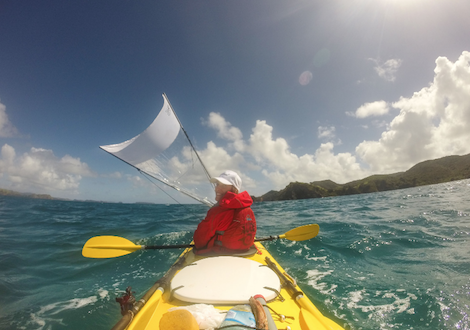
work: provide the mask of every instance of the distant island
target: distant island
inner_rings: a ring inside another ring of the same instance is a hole
[[[406,171],[387,175],[373,175],[363,179],[343,184],[338,184],[330,180],[318,181],[309,183],[293,182],[280,191],[271,191],[259,197],[252,196],[255,202],[306,199],[349,195],[378,192],[408,188],[466,179],[470,178],[470,154],[463,156],[449,156],[434,160],[430,160],[419,163]]]
[[[44,199],[53,200],[58,199],[46,194],[42,194],[26,193],[22,193],[10,190],[0,188],[0,196],[6,196],[21,197],[39,199]]]
[[[74,199],[60,198],[54,197],[48,194],[25,193],[0,188],[0,196],[8,196],[21,198],[40,199],[50,200],[61,201],[84,202],[103,203],[111,203],[109,202],[104,201],[88,200],[82,200]],[[152,204],[154,203],[138,202],[134,203],[137,204]],[[123,203],[121,202],[116,202],[119,203]]]

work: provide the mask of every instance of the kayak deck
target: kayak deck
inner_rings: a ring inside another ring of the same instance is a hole
[[[281,288],[280,280],[276,274],[270,269],[253,260],[241,257],[227,256],[217,256],[215,257],[201,259],[186,267],[176,274],[171,281],[170,289],[176,299],[190,303],[197,303],[223,305],[228,305],[247,304],[247,298],[252,296],[254,292],[263,295],[267,301],[275,299]]]
[[[343,330],[338,324],[324,316],[292,281],[284,276],[285,272],[264,247],[261,243],[256,242],[257,253],[243,257],[211,257],[195,255],[190,248],[185,250],[179,259],[183,264],[166,288],[159,287],[141,309],[134,317],[127,329],[132,330],[159,329],[159,322],[162,317],[170,308],[201,303],[211,305],[222,311],[227,311],[235,305],[247,304],[250,297],[259,294],[265,295],[272,318],[278,329],[307,330],[320,329]],[[232,267],[246,267],[240,272],[233,272],[227,263],[235,263]],[[236,291],[236,296],[233,301],[226,298]],[[212,274],[208,271],[214,266]],[[208,292],[205,298],[203,292]],[[274,266],[276,271],[271,270]],[[191,273],[195,274],[193,279]],[[219,261],[216,266],[215,261]],[[271,268],[267,265],[271,263]],[[216,290],[212,290],[215,286]]]

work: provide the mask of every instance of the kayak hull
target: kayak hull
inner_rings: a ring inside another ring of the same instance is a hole
[[[263,268],[270,264],[270,268],[275,268],[281,284],[279,292],[274,295],[274,299],[268,299],[267,304],[271,311],[272,318],[278,329],[307,330],[320,330],[324,329],[333,330],[345,330],[332,320],[324,316],[294,282],[289,277],[284,275],[285,271],[276,261],[260,242],[255,242],[256,253],[248,256],[237,256],[236,258],[248,259]],[[204,259],[213,257],[195,255],[190,247],[183,252],[175,265],[171,268],[165,281],[157,282],[154,286],[153,291],[146,301],[140,301],[141,307],[129,317],[130,321],[128,325],[118,323],[113,329],[143,330],[150,329],[159,329],[160,319],[170,308],[194,304],[196,302],[186,302],[176,297],[174,288],[171,282],[179,272],[191,270],[191,266]],[[222,311],[227,311],[236,304],[213,304],[210,299],[206,303]],[[251,292],[252,297],[261,292]],[[203,285],[211,285],[211,281]],[[227,288],[231,285],[227,281]],[[244,283],[250,280],[243,279]],[[187,284],[191,286],[195,284]],[[233,284],[239,286],[241,284]]]

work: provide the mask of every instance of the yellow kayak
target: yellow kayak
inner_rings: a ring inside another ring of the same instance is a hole
[[[231,330],[251,328],[273,330],[288,329],[297,330],[316,329],[342,330],[340,326],[322,314],[262,245],[260,241],[276,239],[286,239],[294,241],[309,240],[318,234],[320,227],[316,224],[309,224],[290,230],[282,235],[257,240],[250,252],[236,255],[200,256],[194,254],[191,246],[144,246],[136,245],[124,238],[112,236],[99,236],[91,238],[84,244],[82,255],[88,258],[114,258],[145,249],[186,248],[168,272],[136,303],[129,287],[125,296],[116,299],[121,303],[121,311],[124,316],[113,329],[118,330],[133,329],[188,330],[206,328],[192,322],[194,315],[189,309],[198,306],[208,307],[211,312],[205,313],[218,319],[221,314],[226,316],[221,326],[212,327],[224,329],[229,322],[241,323],[238,317],[246,316],[247,320],[243,320],[245,327],[240,328],[237,324],[228,324]],[[207,170],[176,115],[167,97],[163,94],[164,103],[162,109],[149,127],[140,134],[125,142],[99,147],[139,170],[142,174],[174,189],[183,194],[211,207],[214,203],[208,196],[214,195],[214,187],[210,182],[212,177]],[[187,170],[184,175],[173,176],[174,166],[169,160],[176,158]],[[184,320],[193,323],[189,326],[181,326],[177,318],[169,315],[178,315],[189,318]],[[191,152],[191,157],[178,158],[180,151]],[[191,177],[191,183],[186,186],[182,179]],[[194,178],[203,177],[203,172],[209,180],[198,181]],[[252,321],[250,313],[255,321],[255,327],[251,326]],[[182,139],[173,145],[180,134]],[[159,164],[152,167],[148,164]]]
[[[250,297],[260,294],[265,298],[270,321],[278,329],[307,330],[320,330],[324,329],[339,330],[344,329],[333,321],[323,315],[264,247],[260,242],[256,242],[253,249],[243,255],[217,256],[199,256],[194,254],[192,248],[187,248],[168,271],[121,320],[113,329],[127,329],[131,330],[160,329],[160,322],[162,318],[172,307],[186,307],[197,304],[207,305],[224,313],[236,305],[249,304]]]

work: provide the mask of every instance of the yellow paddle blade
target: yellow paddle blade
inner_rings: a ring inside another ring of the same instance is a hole
[[[279,236],[279,238],[285,238],[292,241],[301,241],[308,240],[318,235],[319,231],[319,225],[317,224],[308,224],[310,225],[306,225],[295,228],[289,231],[284,234]]]
[[[136,245],[130,241],[124,238],[115,236],[98,236],[89,239],[85,244],[82,250],[82,256],[89,258],[112,258],[121,256],[129,254],[133,252],[142,248],[140,245]]]

